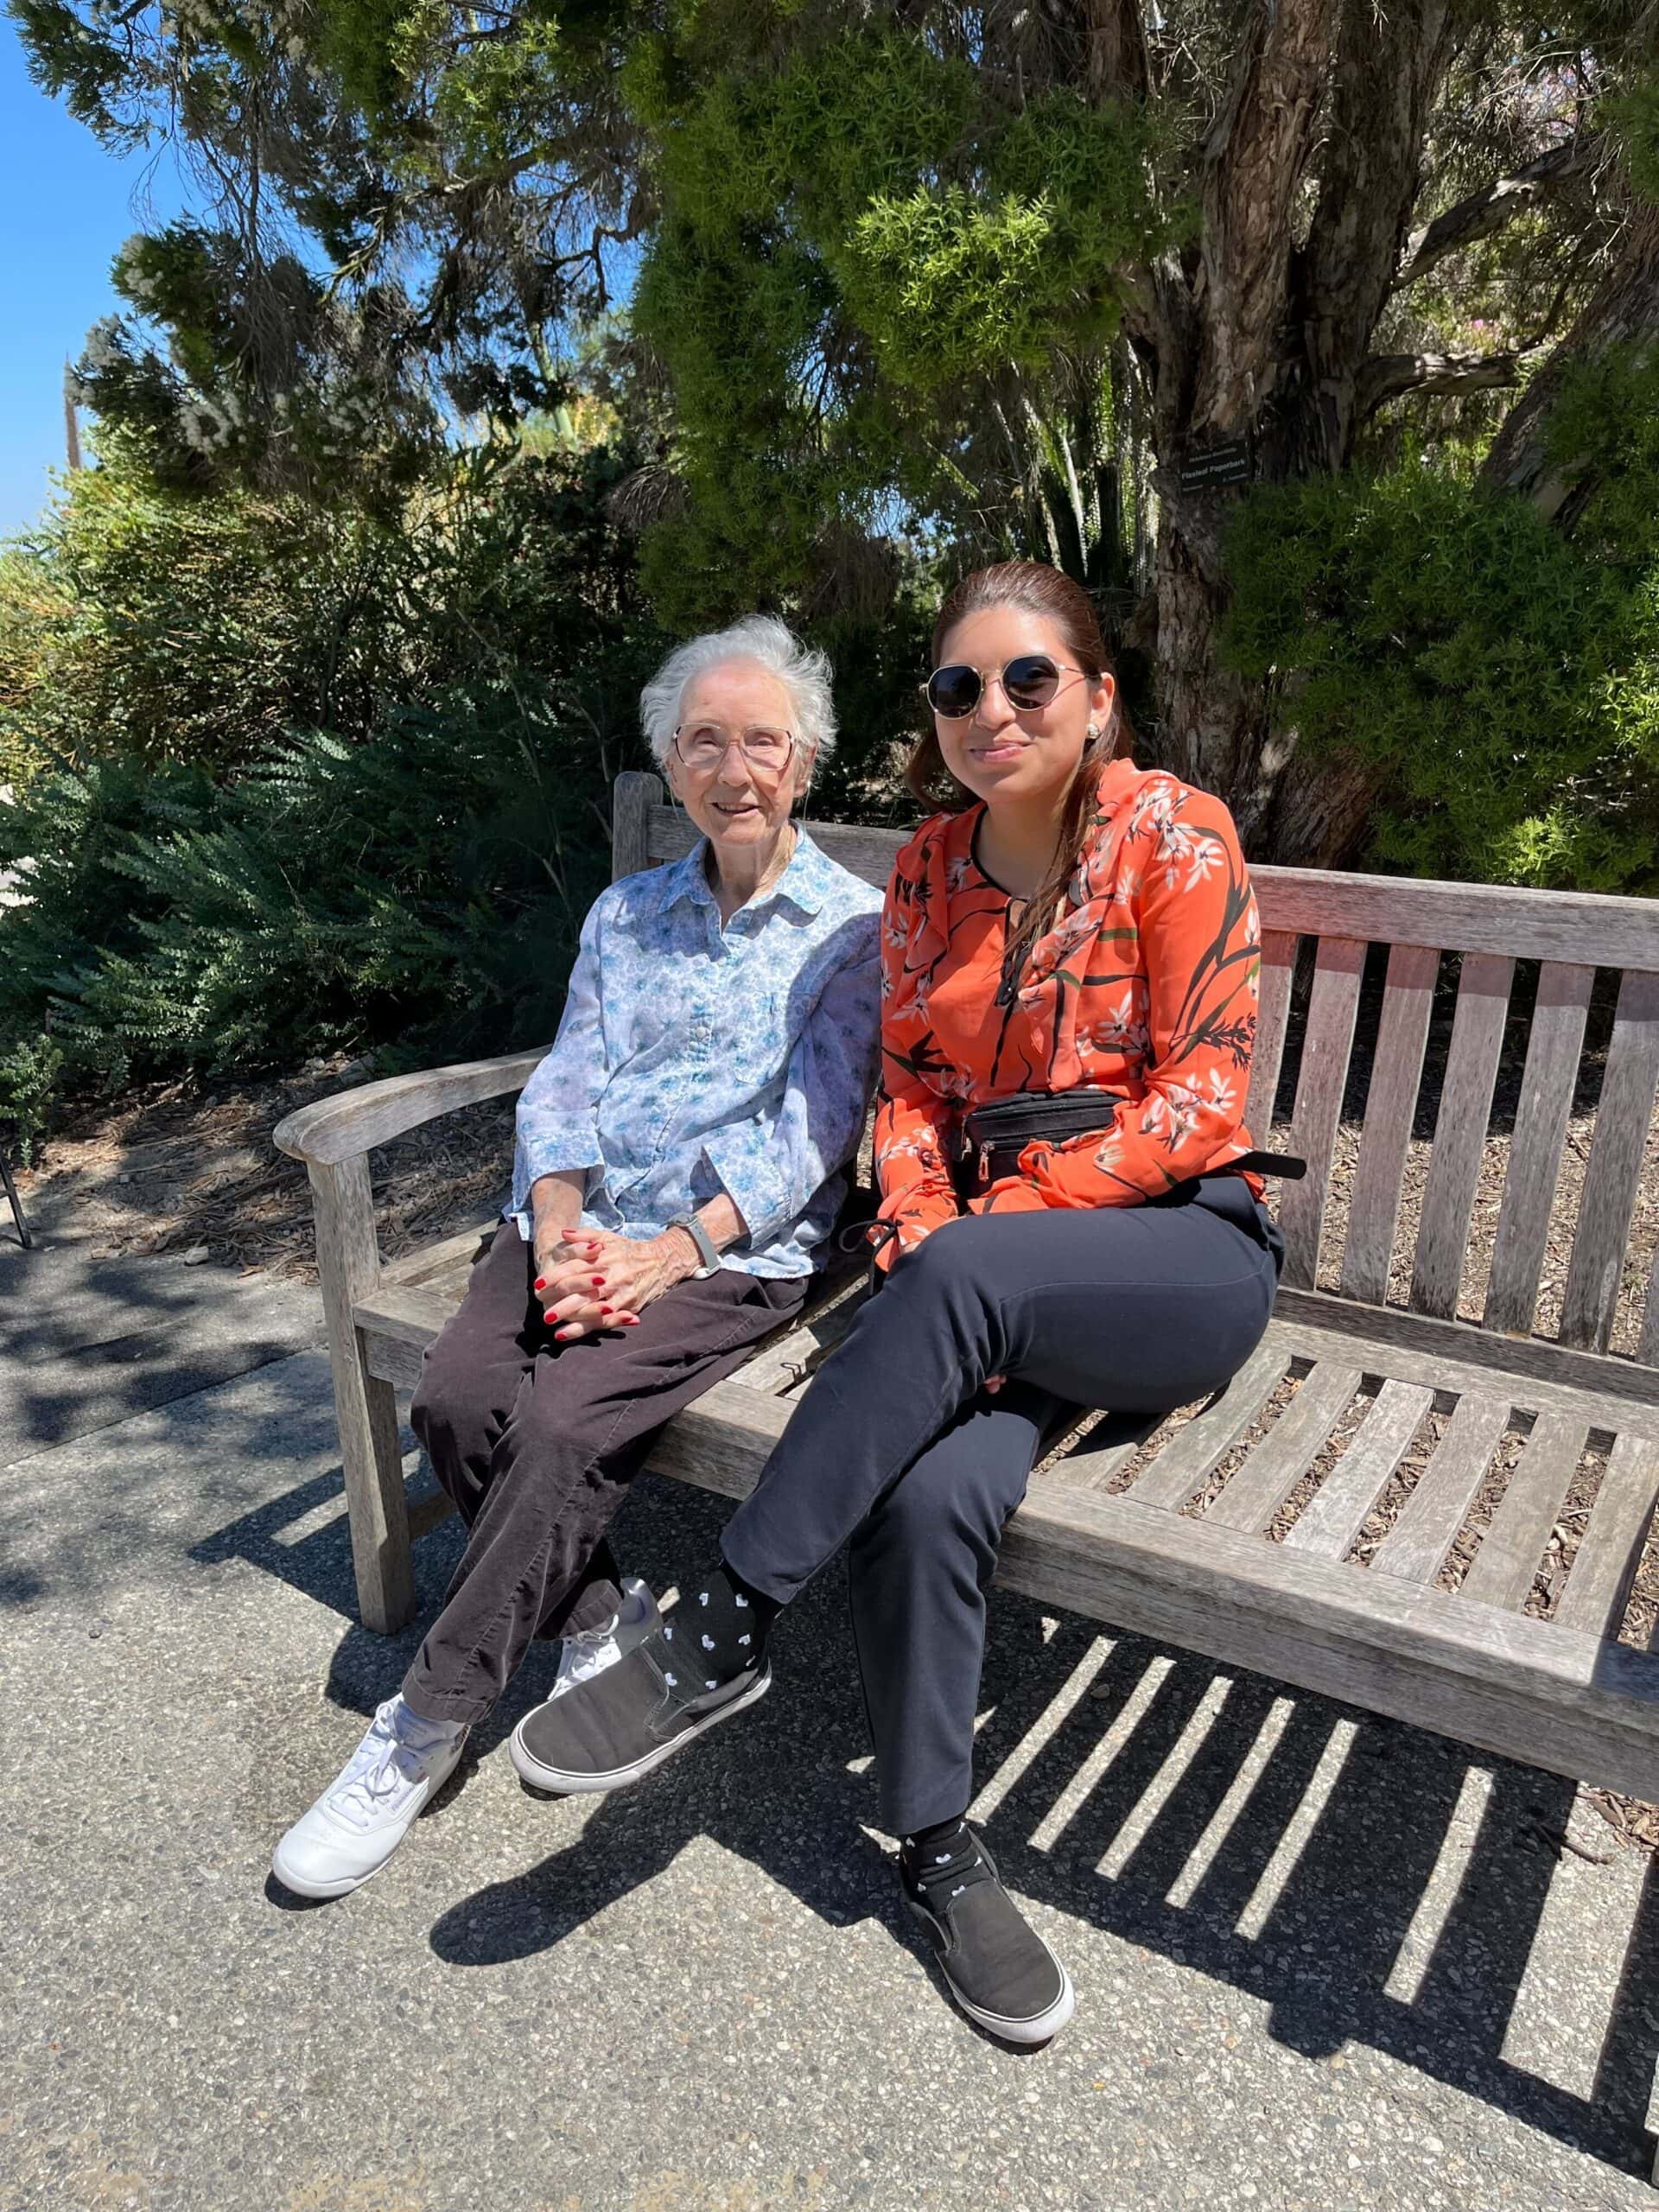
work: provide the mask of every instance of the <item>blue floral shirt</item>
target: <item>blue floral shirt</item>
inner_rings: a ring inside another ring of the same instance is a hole
[[[878,1069],[880,1027],[879,891],[836,864],[799,830],[792,858],[766,895],[740,908],[724,929],[705,871],[706,840],[678,861],[623,879],[603,893],[586,918],[556,1041],[519,1096],[511,1214],[528,1238],[530,1186],[550,1171],[588,1170],[582,1224],[645,1239],[724,1190],[744,1217],[748,1235],[722,1253],[722,1265],[764,1277],[802,1276],[835,1224]]]

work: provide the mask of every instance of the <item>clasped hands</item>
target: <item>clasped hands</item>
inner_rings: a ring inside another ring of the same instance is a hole
[[[545,1321],[562,1342],[605,1330],[638,1325],[641,1311],[667,1289],[694,1274],[700,1261],[694,1242],[682,1231],[670,1230],[652,1239],[630,1239],[610,1232],[573,1227],[537,1232],[535,1243],[536,1274],[532,1288],[542,1301]]]

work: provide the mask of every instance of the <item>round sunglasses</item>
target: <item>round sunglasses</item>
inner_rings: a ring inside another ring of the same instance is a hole
[[[961,719],[971,714],[982,701],[988,678],[995,676],[1010,706],[1017,712],[1045,709],[1065,687],[1060,680],[1065,672],[1082,679],[1087,672],[1055,661],[1045,653],[1027,653],[1011,658],[1000,670],[982,671],[964,664],[950,664],[934,670],[921,688],[934,713],[945,719]]]

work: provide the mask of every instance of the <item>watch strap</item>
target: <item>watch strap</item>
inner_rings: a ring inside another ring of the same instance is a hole
[[[720,1271],[721,1263],[718,1251],[704,1226],[695,1214],[688,1212],[673,1217],[668,1226],[683,1230],[690,1235],[699,1254],[701,1263],[695,1272],[693,1280],[707,1280]]]

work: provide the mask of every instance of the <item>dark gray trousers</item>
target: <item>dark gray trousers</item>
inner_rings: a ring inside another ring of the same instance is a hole
[[[1235,1372],[1262,1338],[1270,1313],[1283,1247],[1276,1227],[1239,1177],[1209,1176],[1141,1207],[969,1217],[939,1230],[899,1262],[803,1397],[752,1495],[728,1522],[721,1544],[728,1564],[757,1589],[785,1602],[849,1541],[852,1610],[886,1828],[899,1835],[962,1814],[971,1798],[974,1725],[984,1643],[985,1602],[1005,1522],[1021,1500],[1033,1462],[1075,1406],[1162,1413],[1209,1395]],[[995,1396],[981,1386],[998,1373],[1009,1379]]]
[[[729,1269],[677,1285],[643,1311],[638,1325],[559,1344],[543,1322],[542,1301],[531,1293],[532,1249],[506,1222],[481,1247],[461,1306],[426,1352],[410,1417],[439,1480],[468,1525],[468,1541],[440,1611],[403,1684],[410,1705],[429,1719],[474,1721],[486,1713],[515,1672],[531,1639],[597,1624],[617,1610],[619,1573],[603,1533],[663,1424],[733,1369],[754,1343],[800,1309],[810,1279],[765,1280]]]

